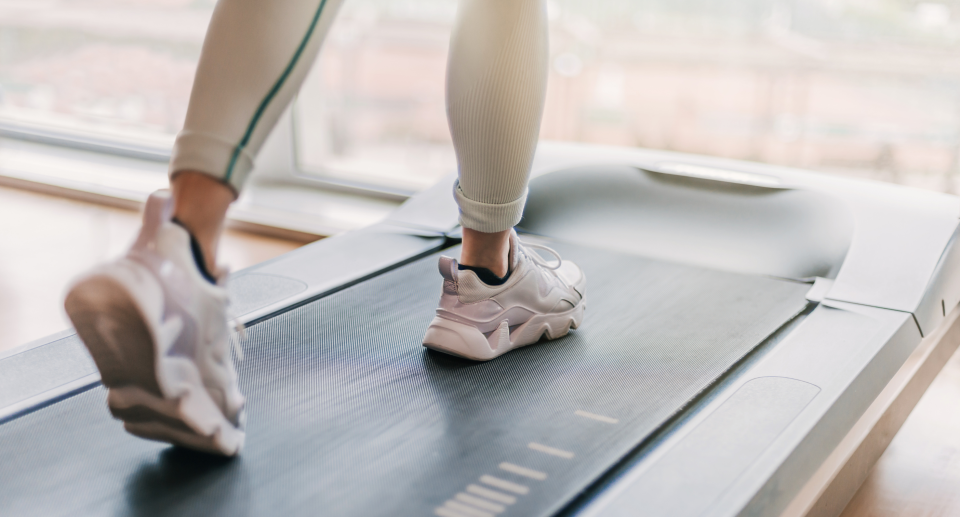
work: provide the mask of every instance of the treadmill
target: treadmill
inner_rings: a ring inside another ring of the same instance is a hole
[[[959,344],[960,252],[956,244],[960,201],[954,196],[759,164],[660,151],[546,142],[538,150],[521,230],[523,239],[548,245],[582,266],[588,277],[585,323],[568,335],[481,364],[428,350],[420,344],[442,290],[437,255],[458,255],[457,211],[446,180],[410,199],[379,224],[314,243],[230,276],[232,310],[247,326],[238,367],[248,409],[246,449],[235,460],[215,457],[129,436],[109,413],[95,366],[74,332],[65,332],[0,354],[0,515],[385,515],[459,517],[578,515],[718,516],[752,515],[836,515],[842,510],[926,387]]]

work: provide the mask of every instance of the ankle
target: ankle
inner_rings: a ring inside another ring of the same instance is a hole
[[[203,224],[199,225],[192,224],[184,220],[177,216],[173,216],[173,222],[187,231],[190,236],[191,244],[191,249],[198,263],[198,267],[205,268],[207,272],[212,272],[216,270],[216,253],[218,246],[220,232],[220,228],[210,228]]]
[[[174,204],[173,219],[190,233],[197,249],[194,254],[202,256],[203,264],[209,273],[216,269],[216,251],[228,207],[236,197],[234,192],[230,187],[216,179],[201,173],[186,171],[177,174],[171,182],[174,196]]]
[[[215,259],[207,253],[205,253],[203,247],[199,241],[194,235],[192,231],[180,220],[174,217],[171,222],[180,226],[187,231],[189,236],[191,252],[196,265],[202,277],[211,283],[216,284],[217,280],[216,276],[214,272],[216,270]],[[207,257],[211,257],[211,260],[208,261]]]
[[[463,244],[461,252],[461,264],[476,268],[485,268],[498,277],[505,278],[509,271],[508,255],[509,251],[509,240],[510,230],[493,233],[485,233],[463,227]]]

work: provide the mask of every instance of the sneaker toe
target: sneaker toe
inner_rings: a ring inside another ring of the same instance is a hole
[[[586,284],[585,275],[581,268],[575,263],[571,261],[564,260],[560,267],[556,270],[557,274],[567,285],[573,287],[582,297],[584,293]]]

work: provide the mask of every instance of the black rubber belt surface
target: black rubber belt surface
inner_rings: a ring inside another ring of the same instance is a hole
[[[524,348],[483,365],[424,350],[420,340],[433,315],[441,286],[435,256],[424,259],[249,328],[241,368],[242,389],[248,397],[247,446],[238,460],[223,460],[129,437],[109,415],[101,387],[0,425],[0,515],[429,515],[474,484],[515,498],[500,515],[535,516],[556,512],[763,339],[804,308],[806,285],[695,268],[570,246],[557,246],[567,258],[578,261],[588,273],[587,315],[583,326],[563,339]],[[491,477],[512,483],[517,493],[490,485]]]

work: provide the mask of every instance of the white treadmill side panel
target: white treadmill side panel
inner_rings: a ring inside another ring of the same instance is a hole
[[[820,306],[766,356],[744,372],[697,415],[683,425],[582,511],[580,515],[636,515],[641,508],[644,515],[697,516],[778,515],[880,392],[921,339],[910,314],[845,304],[844,310]]]

